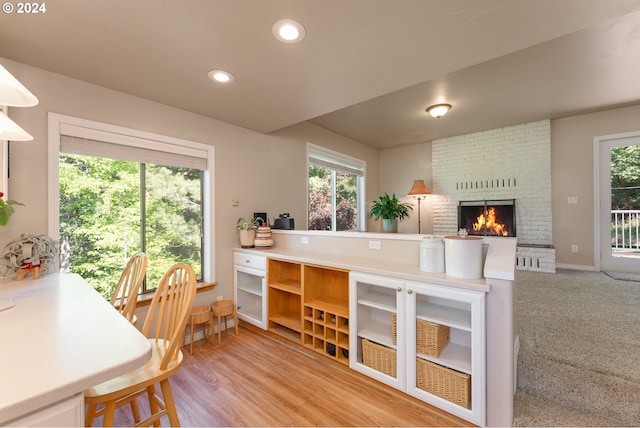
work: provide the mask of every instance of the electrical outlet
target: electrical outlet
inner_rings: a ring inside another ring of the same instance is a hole
[[[303,244],[309,244],[309,237],[304,236],[300,238],[300,243]]]
[[[217,296],[216,300],[219,301],[223,300],[223,296]]]
[[[381,248],[381,241],[369,241],[369,249],[373,249],[380,250]]]
[[[571,252],[575,254],[579,253],[579,249],[578,245],[572,245],[571,248]]]
[[[567,201],[569,205],[570,204],[578,204],[578,197],[576,196],[570,196]]]

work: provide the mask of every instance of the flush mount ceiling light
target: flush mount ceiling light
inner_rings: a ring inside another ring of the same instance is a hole
[[[439,118],[443,116],[450,110],[452,106],[449,104],[437,104],[429,107],[426,110],[431,116],[435,118]]]
[[[208,72],[208,77],[212,80],[219,83],[223,83],[227,84],[233,82],[235,78],[234,77],[232,73],[222,70],[215,69]]]
[[[304,26],[298,22],[294,20],[288,19],[284,19],[275,23],[272,28],[272,31],[275,37],[280,41],[284,43],[296,43],[300,42],[304,39],[306,32]]]

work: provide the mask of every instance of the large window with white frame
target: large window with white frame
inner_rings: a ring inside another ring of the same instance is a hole
[[[61,244],[60,271],[79,273],[102,294],[109,298],[126,262],[137,251],[146,251],[149,261],[143,292],[154,290],[165,271],[176,262],[183,262],[192,266],[201,280],[212,281],[212,247],[213,235],[211,218],[213,147],[201,144],[75,118],[52,114],[50,122],[50,145],[57,156],[55,168],[56,197],[52,199],[58,213],[55,228]]]
[[[361,160],[309,143],[307,144],[308,166],[308,230],[353,231],[364,230],[364,202],[365,162]]]

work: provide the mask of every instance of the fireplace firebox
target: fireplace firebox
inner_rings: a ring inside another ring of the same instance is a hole
[[[465,228],[469,235],[516,237],[515,199],[509,199],[506,200],[459,201],[458,209],[458,229]]]

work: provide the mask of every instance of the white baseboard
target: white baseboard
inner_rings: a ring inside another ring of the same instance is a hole
[[[514,373],[513,380],[514,383],[513,388],[513,394],[515,395],[517,388],[517,380],[518,378],[517,373],[517,369],[518,365],[517,363],[520,344],[519,336],[516,336],[514,343],[514,349],[513,356],[514,354],[513,369]]]
[[[566,264],[558,263],[557,262],[556,267],[556,268],[585,271],[596,271],[595,266]]]

